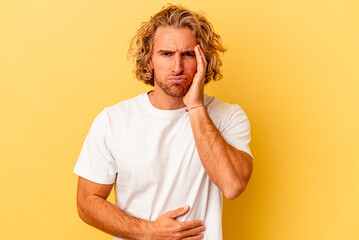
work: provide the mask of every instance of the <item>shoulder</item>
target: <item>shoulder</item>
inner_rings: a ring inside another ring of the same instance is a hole
[[[247,118],[247,116],[242,108],[237,104],[224,103],[215,97],[211,96],[205,95],[204,99],[205,105],[207,108],[208,114],[209,114],[211,118],[218,119],[227,119],[234,117],[234,115],[238,117]]]
[[[118,103],[111,106],[105,107],[97,116],[93,122],[97,124],[95,125],[100,125],[105,128],[108,127],[112,127],[115,123],[119,123],[121,120],[130,116],[135,112],[136,112],[136,109],[139,109],[142,103],[144,96],[145,93],[130,99],[124,100]]]
[[[231,145],[237,149],[246,152],[252,156],[249,146],[249,143],[251,139],[250,132],[250,124],[247,116],[243,109],[239,105],[235,104],[224,103],[216,98],[206,96],[207,104],[209,105],[206,105],[208,113],[218,130],[226,141]]]
[[[144,93],[130,99],[124,100],[116,104],[105,108],[104,110],[109,114],[115,114],[122,111],[125,111],[132,108],[137,106],[140,105],[143,100],[144,96],[147,93]]]

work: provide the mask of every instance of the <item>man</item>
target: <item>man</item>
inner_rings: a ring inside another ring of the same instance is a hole
[[[248,146],[250,139],[248,118],[239,106],[222,103],[218,99],[204,95],[204,85],[211,80],[222,78],[219,69],[221,65],[218,52],[224,52],[219,36],[213,32],[211,24],[202,16],[179,6],[169,5],[153,17],[139,29],[131,44],[130,53],[136,60],[136,76],[146,83],[154,86],[154,90],[104,109],[93,122],[74,170],[79,176],[77,201],[79,215],[86,223],[115,236],[115,239],[222,239],[222,192],[229,200],[237,197],[246,187],[252,171],[252,157]],[[116,206],[106,200],[115,182]]]

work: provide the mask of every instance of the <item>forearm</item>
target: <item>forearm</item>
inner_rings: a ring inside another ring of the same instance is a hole
[[[252,164],[248,157],[248,154],[236,149],[227,143],[221,135],[209,117],[205,107],[201,107],[189,111],[190,120],[195,141],[198,152],[203,165],[209,177],[221,190],[227,198],[231,199],[236,197],[243,191],[247,184],[251,174]]]
[[[115,205],[109,202],[101,197],[94,195],[88,197],[81,203],[83,204],[78,204],[78,211],[80,216],[82,220],[88,224],[97,228],[114,236],[129,239],[144,239],[146,228],[149,222],[129,215]]]
[[[118,207],[106,200],[112,190],[113,184],[99,184],[81,177],[79,177],[77,197],[77,206],[79,215],[83,221],[103,231],[115,236],[127,239],[156,240],[185,238],[188,237],[193,236],[192,240],[204,238],[202,233],[205,229],[202,221],[198,220],[194,220],[182,222],[176,221],[176,218],[185,214],[189,211],[189,206],[182,207],[177,209],[166,212],[153,221],[147,221],[129,215]]]

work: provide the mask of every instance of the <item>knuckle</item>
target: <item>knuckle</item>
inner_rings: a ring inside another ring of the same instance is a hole
[[[201,234],[197,236],[199,237],[196,239],[203,239],[205,237],[203,236],[205,235]]]
[[[181,233],[177,233],[174,235],[175,239],[181,239],[183,237]]]
[[[175,231],[178,232],[184,231],[182,230],[184,229],[183,226],[181,224],[177,224],[175,227]]]
[[[201,232],[201,229],[197,228],[194,229],[190,231],[190,235],[195,235]]]
[[[197,226],[196,222],[191,222],[188,224],[188,228],[193,228]]]
[[[193,227],[202,226],[202,222],[200,221],[197,221],[193,222]]]

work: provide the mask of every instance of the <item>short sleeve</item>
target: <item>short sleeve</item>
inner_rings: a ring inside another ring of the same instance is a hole
[[[105,109],[96,117],[92,124],[89,132],[86,138],[74,169],[74,173],[82,177],[94,182],[102,184],[111,184],[115,182],[117,171],[117,166],[115,160],[111,154],[108,147],[109,143],[109,132],[110,128],[109,123],[109,118]]]
[[[221,134],[226,141],[231,145],[237,149],[245,152],[249,154],[253,158],[252,154],[250,150],[249,145],[251,139],[250,130],[250,124],[248,118],[246,114],[240,106],[236,105],[232,105],[227,115],[224,120],[225,124],[224,128]]]

